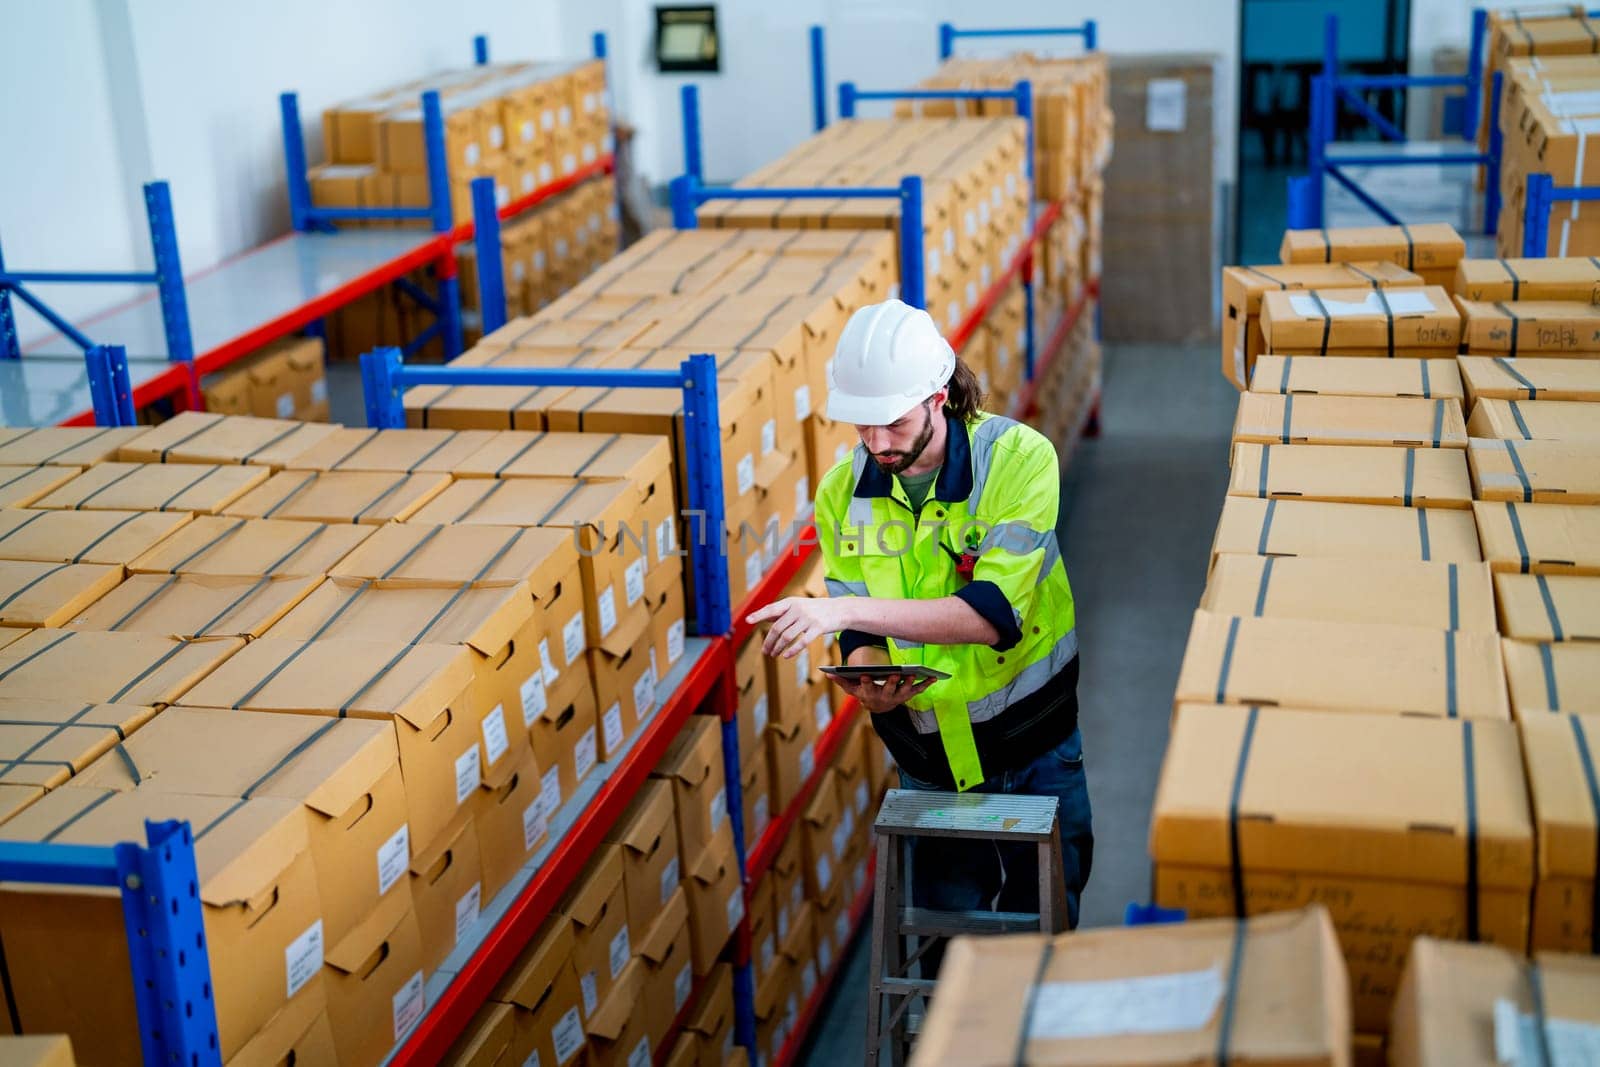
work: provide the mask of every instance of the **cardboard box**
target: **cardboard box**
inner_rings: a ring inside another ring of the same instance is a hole
[[[72,480],[85,468],[77,467],[45,467],[0,465],[0,507],[15,508],[27,507],[34,501]]]
[[[578,975],[586,1019],[591,1019],[609,994],[632,958],[631,940],[621,850],[612,844],[598,849],[584,872],[560,904],[560,913],[571,922],[574,934],[573,965]]]
[[[819,413],[814,413],[803,422],[808,472],[812,485],[818,485],[825,474],[834,466],[849,461],[852,451],[859,443],[859,435],[852,424],[828,420]]]
[[[100,759],[67,784],[74,788],[160,791],[232,798],[260,796],[294,800],[305,808],[307,833],[322,906],[324,940],[337,947],[383,897],[401,884],[410,856],[406,796],[394,734],[387,724],[352,718],[320,721],[298,716],[254,716],[213,709],[170,708],[123,741],[117,754]]]
[[[251,389],[251,415],[281,419],[294,419],[312,422],[326,422],[329,416],[329,398],[324,368],[325,354],[323,341],[317,337],[302,338],[290,337],[271,343],[244,369]]]
[[[620,846],[630,925],[643,929],[672,902],[682,879],[682,868],[674,815],[673,791],[668,782],[650,779],[645,783],[618,823],[607,833],[606,840]]]
[[[312,1005],[303,1006],[293,1000],[246,1044],[243,1049],[227,1062],[227,1067],[270,1067],[287,1062],[302,1063],[337,1063],[337,1053],[330,1022],[325,1009],[311,1010]]]
[[[1464,512],[1448,509],[1403,508],[1315,501],[1269,500],[1230,496],[1225,499],[1212,547],[1213,562],[1223,553],[1368,559],[1368,558],[1473,563],[1481,561],[1477,529]]]
[[[286,463],[334,432],[334,426],[241,416],[226,416],[186,410],[121,444],[116,457],[126,462],[164,463],[247,464],[279,469]]]
[[[1423,276],[1431,286],[1449,285],[1453,282],[1456,266],[1465,256],[1465,242],[1449,224],[1436,223],[1408,226],[1349,227],[1328,229],[1286,230],[1279,250],[1283,264],[1386,261],[1402,266]]]
[[[1521,640],[1547,642],[1600,640],[1600,577],[1534,574],[1499,573],[1494,578],[1501,634]]]
[[[1510,501],[1528,503],[1600,504],[1600,439],[1587,442],[1540,440],[1484,439],[1472,438],[1468,454],[1475,493],[1479,501]]]
[[[1319,263],[1259,267],[1237,266],[1224,267],[1222,273],[1222,368],[1224,377],[1242,390],[1253,380],[1258,358],[1268,350],[1260,321],[1262,298],[1268,292],[1282,290],[1373,288],[1420,288],[1424,283],[1420,276],[1390,262],[1368,262],[1359,264]]]
[[[1496,633],[1494,595],[1488,565],[1371,558],[1278,557],[1225,554],[1217,558],[1199,605],[1204,611],[1225,615],[1322,620],[1350,623],[1378,623]]]
[[[1600,575],[1600,511],[1573,503],[1527,504],[1510,501],[1478,501],[1473,504],[1473,512],[1484,555],[1495,572]]]
[[[477,826],[482,862],[483,900],[490,900],[515,879],[548,836],[548,818],[539,766],[531,752],[525,752],[502,780],[488,781],[481,785],[472,803],[473,819]]]
[[[1506,438],[1520,440],[1538,439],[1595,442],[1600,441],[1600,407],[1587,402],[1554,400],[1522,401],[1484,398],[1477,401],[1468,420],[1468,434],[1475,438]]]
[[[21,636],[5,644],[7,630],[0,630],[0,678],[4,680],[6,696],[155,706],[174,703],[244,645],[240,639],[216,637],[187,642],[160,635],[133,633],[106,633],[38,628],[21,632]]]
[[[532,602],[521,585],[424,585],[393,579],[375,581],[338,578],[326,580],[273,627],[273,637],[291,640],[353,639],[411,645],[426,643],[466,646],[473,663],[472,714],[482,722],[483,764],[486,780],[498,780],[497,772],[528,749],[527,724],[516,730],[517,695],[524,680],[540,670],[539,641],[543,636]]]
[[[449,583],[476,581],[492,583],[525,583],[541,621],[538,648],[539,669],[517,684],[513,700],[524,717],[542,714],[549,705],[565,706],[573,701],[579,688],[590,687],[584,652],[587,647],[578,549],[571,531],[530,527],[444,526],[409,523],[380,527],[369,542],[329,569],[333,577]]]
[[[814,745],[817,737],[816,724],[814,715],[801,715],[790,723],[773,722],[767,727],[766,740],[771,777],[771,790],[774,812],[784,812],[798,795],[804,782],[809,779],[816,769]]]
[[[0,826],[0,838],[12,841],[107,846],[144,837],[145,820],[184,819],[196,828],[195,852],[221,1055],[230,1058],[293,997],[322,1004],[323,930],[320,901],[300,803],[280,797],[257,797],[247,800],[142,790],[122,792],[87,789],[56,789]],[[138,1042],[138,1027],[121,898],[114,890],[13,884],[0,891],[0,934],[5,940],[12,995],[25,1033],[67,1033],[85,1063],[119,1063]]]
[[[123,576],[123,567],[97,564],[55,564],[33,561],[0,560],[0,627],[62,627],[86,608],[117,587]]]
[[[1175,700],[1294,706],[1458,718],[1509,720],[1497,638],[1487,633],[1366,622],[1354,623],[1299,619],[1226,616],[1199,609],[1195,615],[1179,677]]]
[[[244,518],[280,518],[333,523],[346,522],[376,525],[408,519],[450,484],[449,475],[343,471],[324,472],[286,471],[274,474],[266,483],[239,498],[222,512],[227,515]]]
[[[341,427],[285,464],[286,470],[388,472],[393,473],[455,473],[458,466],[495,438],[494,432],[477,430],[361,429]]]
[[[1533,643],[1506,638],[1501,641],[1512,708],[1516,718],[1521,722],[1551,712],[1584,714],[1600,712],[1600,701],[1594,698],[1600,687],[1600,648],[1589,642]]]
[[[1504,1051],[1508,1041],[1516,1042],[1513,1061],[1539,1055],[1527,1047],[1544,1039],[1530,1040],[1540,1025],[1548,1026],[1552,1053],[1568,1033],[1588,1033],[1600,1018],[1600,960],[1540,952],[1531,965],[1521,955],[1492,945],[1467,945],[1421,937],[1413,945],[1395,1007],[1393,1026],[1389,1039],[1389,1062],[1399,1067],[1491,1067],[1508,1061]],[[1538,988],[1533,988],[1530,970],[1537,970]]]
[[[702,976],[711,969],[733,932],[744,917],[744,892],[730,825],[725,825],[693,858],[685,860],[685,886],[687,891],[695,973]]]
[[[686,599],[681,582],[674,582],[657,597],[646,592],[646,608],[651,620],[649,635],[651,669],[658,683],[666,681],[669,673],[682,662],[687,645],[687,618]]]
[[[512,1005],[490,1001],[482,1006],[441,1062],[448,1067],[494,1067],[498,1064],[521,1063],[536,1052],[518,1028],[518,1010]]]
[[[1483,398],[1524,401],[1600,401],[1600,361],[1542,357],[1520,357],[1515,360],[1496,357],[1462,355],[1457,360],[1470,405]]]
[[[1232,1014],[1225,1063],[1236,1064],[1275,1061],[1332,1067],[1350,1063],[1349,981],[1327,911],[1315,905],[1302,911],[1251,918],[1241,940],[1231,919],[1084,932],[1070,937],[1026,934],[1002,938],[959,937],[950,942],[938,992],[910,1061],[916,1067],[947,1063],[996,1063],[995,1049],[1012,1050],[1029,1064],[1048,1065],[1130,1062],[1174,1066],[1212,1060],[1217,1054],[1222,999],[1230,998]],[[1126,998],[1141,1005],[1148,1027],[1119,1023],[1113,1006]],[[1237,984],[1224,989],[1223,979],[1240,944],[1248,946],[1250,966],[1239,968]],[[1081,1009],[1085,1012],[1079,1025],[1040,1026],[1038,1020]],[[1174,989],[1193,991],[1190,1010],[1182,1010]]]
[[[71,1040],[66,1035],[47,1035],[43,1036],[0,1036],[0,1055],[5,1063],[14,1067],[76,1067]]]
[[[706,1065],[731,1063],[735,1053],[734,1032],[733,978],[731,964],[721,963],[715,966],[710,975],[703,980],[701,993],[684,1028],[685,1035],[692,1037],[696,1045],[698,1061]]]
[[[736,714],[739,731],[739,749],[741,763],[765,762],[765,732],[771,717],[771,705],[767,687],[766,658],[762,652],[762,640],[752,635],[738,653],[735,660],[735,682],[738,694],[738,708]]]
[[[1457,297],[1457,302],[1463,321],[1462,343],[1470,353],[1503,353],[1512,359],[1521,354],[1584,354],[1600,352],[1600,309],[1588,303],[1532,300],[1509,302],[1477,302]]]
[[[800,910],[797,919],[791,923],[789,934],[783,943],[782,952],[791,972],[797,979],[799,999],[803,1004],[810,1000],[820,980],[814,953],[816,905],[809,901]]]
[[[1464,259],[1457,264],[1452,292],[1468,300],[1484,302],[1519,301],[1574,301],[1600,305],[1600,267],[1585,257],[1562,258]]]
[[[412,855],[425,851],[450,825],[465,816],[463,808],[483,779],[483,711],[473,707],[470,695],[473,673],[470,651],[460,646],[326,639],[306,643],[269,637],[252,642],[185,696],[185,705],[276,713],[363,718],[394,724],[405,785]]]
[[[741,770],[741,792],[743,808],[743,824],[745,839],[753,843],[758,841],[772,822],[774,815],[771,796],[769,767],[763,753],[758,749],[755,758],[749,760]]]
[[[425,974],[432,975],[457,945],[470,940],[482,907],[488,900],[482,878],[482,853],[475,821],[469,819],[442,835],[426,850],[410,862],[408,880],[421,940],[422,964]]]
[[[600,721],[600,753],[602,759],[613,760],[618,758],[627,739],[634,736],[656,706],[657,681],[651,662],[652,642],[648,630],[638,636],[633,645],[616,656],[602,649],[589,651],[590,671],[593,678]]]
[[[79,630],[138,632],[186,638],[207,637],[259,637],[303,601],[323,581],[317,577],[221,578],[203,575],[163,576],[137,573],[65,623],[67,628]]]
[[[639,1006],[647,992],[646,964],[641,960],[631,958],[619,976],[616,984],[586,1021],[588,1040],[588,1062],[597,1067],[620,1067],[651,1062],[655,1036],[650,1029],[650,1012],[639,1010]]]
[[[1303,356],[1264,354],[1256,360],[1249,387],[1252,392],[1277,394],[1374,397],[1445,398],[1463,400],[1463,383],[1455,362],[1447,358],[1381,361],[1359,356]]]
[[[1597,888],[1593,848],[1599,816],[1594,803],[1594,784],[1590,770],[1593,751],[1600,740],[1600,724],[1586,715],[1544,715],[1526,716],[1519,724],[1538,846],[1538,867],[1534,895],[1530,948],[1535,951],[1592,953],[1599,933],[1594,926],[1593,898]]]
[[[270,473],[265,469],[246,466],[191,465],[179,467],[157,464],[105,462],[91,468],[32,503],[32,507],[84,510],[174,511],[213,515],[251,489],[263,483]]]
[[[1356,1029],[1383,1033],[1409,942],[1419,933],[1478,939],[1522,949],[1527,939],[1534,858],[1533,834],[1515,726],[1491,721],[1261,709],[1185,707],[1176,717],[1154,804],[1151,837],[1156,904],[1187,909],[1191,919],[1232,915],[1230,811],[1236,812],[1238,858],[1249,912],[1286,910],[1321,901],[1330,909],[1350,973]],[[1247,729],[1251,738],[1247,759],[1240,760]]]
[[[0,427],[0,465],[29,466],[87,466],[115,458],[119,450],[151,431],[146,427],[109,428],[101,427]]]
[[[552,817],[565,801],[574,796],[576,788],[593,770],[598,761],[599,724],[595,693],[586,676],[585,684],[572,690],[572,698],[564,703],[551,702],[534,720],[530,734],[534,754],[542,775],[542,806],[547,818]]]
[[[771,868],[771,877],[773,888],[775,926],[780,942],[787,937],[792,922],[806,898],[803,848],[799,835],[788,835],[780,846]]]
[[[750,930],[750,957],[754,982],[759,985],[777,962],[779,941],[776,929],[776,916],[773,879],[765,876],[751,888],[747,905]]]
[[[10,559],[57,563],[94,563],[120,566],[131,562],[190,521],[188,513],[150,513],[127,511],[52,511],[6,508],[0,510],[0,556]]]
[[[1274,395],[1253,393],[1242,393],[1233,431],[1233,440],[1269,444],[1380,445],[1425,448],[1466,448],[1467,436],[1460,406],[1450,400],[1438,399]]]
[[[1462,322],[1449,294],[1434,284],[1420,289],[1347,288],[1343,289],[1308,289],[1302,292],[1272,291],[1263,295],[1260,321],[1267,352],[1443,358],[1454,354],[1461,342]]]
[[[0,760],[4,784],[18,788],[30,787],[42,792],[65,785],[155,716],[157,708],[130,704],[92,704],[86,707],[79,701],[65,699],[0,697]],[[0,807],[0,823],[14,811],[7,807]]]
[[[587,1039],[580,1013],[581,992],[573,963],[574,942],[571,922],[553,915],[532,942],[521,954],[491,996],[491,1001],[514,1004],[528,1014],[518,1018],[519,1029],[531,1034],[531,1043],[542,1064],[566,1065],[585,1047]]]
[[[1418,507],[1469,509],[1472,501],[1471,484],[1464,455],[1460,449],[1430,449],[1329,445],[1273,445],[1237,442],[1233,447],[1229,494],[1264,499],[1292,499]]]
[[[704,852],[712,846],[728,821],[726,782],[718,719],[710,716],[691,716],[663,755],[652,775],[670,781],[672,788],[679,846],[686,875],[694,868]]]
[[[644,994],[641,1005],[649,1032],[657,1036],[656,1045],[670,1031],[672,1024],[687,1007],[694,988],[694,973],[692,963],[692,945],[686,893],[676,887],[666,905],[656,907],[638,948],[638,958],[645,967]]]
[[[799,823],[804,853],[804,872],[808,896],[814,899],[827,899],[837,890],[836,870],[841,851],[836,848],[836,832],[841,824],[840,809],[836,786],[831,769],[825,769],[820,777],[818,786],[801,815]]]
[[[848,732],[835,757],[833,768],[841,812],[848,811],[857,827],[869,832],[875,813],[872,785],[864,747],[858,736],[864,717],[858,713],[855,722],[846,728]]]
[[[128,563],[129,571],[136,573],[213,575],[219,577],[322,576],[375,531],[373,527],[347,523],[325,525],[278,519],[243,520],[218,516],[198,516]]]
[[[826,678],[816,669],[828,662],[821,637],[804,647],[794,659],[766,658],[767,689],[770,696],[771,721],[785,726],[800,718],[814,716],[813,684]],[[785,595],[803,595],[792,589],[785,591]],[[758,632],[757,640],[764,638],[764,632]]]
[[[329,1016],[340,1063],[376,1064],[407,1035],[425,1013],[424,962],[420,930],[407,888],[386,896],[351,936],[328,952],[324,970]]]
[[[793,973],[788,961],[780,956],[779,964],[763,983],[756,985],[754,1005],[756,1022],[756,1053],[762,1063],[776,1063],[786,1041],[798,1019],[799,1002],[798,978]]]

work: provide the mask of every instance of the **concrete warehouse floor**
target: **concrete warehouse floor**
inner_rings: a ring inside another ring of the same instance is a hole
[[[1183,347],[1113,346],[1106,350],[1101,438],[1080,443],[1064,475],[1060,544],[1075,594],[1081,644],[1080,717],[1096,836],[1094,865],[1083,903],[1084,926],[1120,925],[1126,903],[1149,899],[1148,820],[1166,739],[1172,697],[1191,619],[1203,588],[1211,540],[1226,488],[1229,434],[1237,395],[1221,376],[1215,343]],[[864,1062],[870,913],[797,1061],[804,1067],[827,1067]]]

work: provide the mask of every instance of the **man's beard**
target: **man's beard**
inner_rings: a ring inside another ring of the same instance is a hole
[[[933,435],[931,415],[928,405],[924,404],[922,409],[924,413],[924,425],[909,450],[904,453],[894,453],[900,457],[888,463],[874,455],[874,459],[885,473],[897,475],[905,471],[918,460],[930,442]]]

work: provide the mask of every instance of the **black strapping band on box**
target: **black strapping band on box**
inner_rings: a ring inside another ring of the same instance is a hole
[[[1429,561],[1431,557],[1431,550],[1426,508],[1414,508],[1418,519],[1420,546],[1420,557],[1422,561]]]
[[[1268,499],[1258,540],[1257,554],[1266,555],[1270,532],[1277,501],[1276,499]]]
[[[1463,723],[1463,758],[1465,801],[1466,837],[1466,940],[1476,943],[1480,940],[1479,917],[1478,824],[1473,722],[1467,718]]]
[[[1493,362],[1528,390],[1528,400],[1536,400],[1538,396],[1538,390],[1532,381],[1527,378],[1508,362],[1505,357],[1495,356]]]
[[[1554,669],[1552,646],[1549,642],[1538,643],[1542,671],[1544,678],[1547,703],[1551,712],[1561,712],[1558,678]]]
[[[1534,439],[1520,409],[1519,402],[1511,399],[1508,403],[1515,422],[1525,441]]]
[[[1324,263],[1329,263],[1333,262],[1332,253],[1332,243],[1328,230],[1325,226],[1319,228],[1324,250]]]
[[[1445,401],[1438,398],[1435,402],[1431,447],[1438,450],[1442,445],[1442,433],[1445,408]]]
[[[38,466],[48,465],[52,461],[76,449],[93,442],[111,431],[112,428],[103,428],[82,441],[73,443],[45,457],[33,465]]]
[[[108,702],[114,703],[119,701],[126,696],[140,684],[188,646],[189,642],[185,640],[175,640],[171,648],[142,671],[114,694]],[[146,703],[158,703],[158,700],[151,700]]]
[[[1417,361],[1419,365],[1422,391],[1423,398],[1432,398],[1429,367],[1429,360],[1425,358]]]
[[[1324,357],[1328,355],[1328,351],[1331,335],[1331,317],[1324,303],[1315,289],[1308,289],[1307,292],[1317,309],[1322,319],[1323,325],[1322,337],[1319,349],[1319,355]]]
[[[175,574],[168,574],[156,589],[142,598],[131,608],[111,624],[107,629],[114,632],[120,630],[121,626],[144,610],[155,598],[159,596],[179,580],[179,576]]]
[[[64,631],[59,635],[10,666],[0,672],[0,683],[33,660],[47,653],[51,650],[70,638],[77,631]]]
[[[1406,269],[1409,271],[1415,271],[1415,250],[1414,241],[1408,225],[1400,222],[1399,227],[1405,240],[1407,249],[1407,258]]]
[[[426,462],[458,436],[459,431],[453,429],[448,431],[445,437],[419,457],[416,462],[406,469],[407,474],[416,473]]]
[[[72,510],[85,510],[86,505],[98,496],[143,469],[140,465],[134,464],[122,473],[116,476],[109,481],[90,492],[74,505]]]
[[[1514,302],[1520,299],[1520,290],[1521,280],[1514,269],[1510,265],[1509,261],[1503,258],[1495,260],[1506,272],[1512,283],[1512,294],[1511,298]]]
[[[1028,992],[1020,1022],[1020,1027],[1014,1057],[1014,1067],[1026,1067],[1028,1062],[1026,1053],[1038,997],[1039,989],[1042,984],[1054,951],[1054,940],[1047,936],[1043,942],[1033,981],[1028,988]]]
[[[323,724],[296,745],[241,792],[236,801],[203,828],[195,833],[195,840],[198,841],[236,812],[252,799],[255,792],[302,754],[308,750],[339,724],[340,718],[328,718]]]
[[[1444,632],[1445,654],[1446,713],[1448,718],[1459,718],[1457,671],[1456,631],[1451,629]]]
[[[1260,269],[1256,267],[1246,266],[1241,269],[1256,275],[1277,286],[1280,291],[1285,290],[1289,288],[1288,284]]]
[[[446,525],[437,525],[430,528],[414,545],[401,555],[398,560],[379,575],[379,579],[387,579],[392,577],[419,552],[445,529]]]
[[[365,432],[365,436],[360,437],[357,443],[328,466],[328,470],[341,470],[344,463],[360,452],[369,444],[376,440],[381,431],[374,429],[370,429]]]
[[[306,488],[316,480],[317,472],[303,472],[304,476],[297,486],[263,513],[262,518],[273,518],[277,512],[288,504]]]
[[[305,423],[293,423],[289,428],[274,436],[239,459],[240,465],[246,465],[257,456],[290,437],[304,428]]]
[[[1596,823],[1596,873],[1600,875],[1600,776],[1597,776],[1595,764],[1581,715],[1568,716],[1584,776],[1586,788]],[[1600,954],[1600,892],[1592,893],[1590,948],[1591,954]]]
[[[1285,356],[1282,361],[1283,365],[1282,373],[1279,385],[1279,393],[1285,395],[1289,392],[1289,385],[1291,373],[1292,356]]]
[[[206,422],[205,424],[185,435],[170,445],[161,449],[159,455],[159,462],[166,463],[170,454],[183,445],[209,431],[217,423],[213,422]]]
[[[167,573],[179,574],[183,568],[201,556],[209,552],[243,528],[247,520],[242,518],[236,520],[219,534],[171,567]]]
[[[98,729],[106,728],[90,724],[80,724],[79,720],[96,706],[92,701],[86,704],[66,720],[56,725],[42,737],[22,751],[15,757],[0,761],[0,779],[5,778],[13,766],[25,762],[67,729],[82,725]],[[8,720],[0,720],[0,725],[25,727],[45,724]],[[120,728],[115,728],[120,738],[123,736]]]
[[[1370,273],[1361,268],[1358,264],[1351,263],[1344,265],[1350,270],[1358,274],[1363,278],[1366,279],[1372,288],[1376,289],[1381,287],[1381,281],[1377,276]]]
[[[1415,457],[1415,450],[1407,447],[1404,451],[1403,506],[1408,507],[1413,506],[1413,496]]]
[[[1288,445],[1291,441],[1293,394],[1286,394],[1284,398],[1282,423],[1280,431],[1280,443]]]
[[[1240,616],[1232,616],[1229,621],[1229,625],[1221,658],[1215,694],[1215,703],[1226,704],[1226,688],[1240,624]]]
[[[1564,632],[1554,600],[1548,584],[1547,577],[1542,573],[1534,576],[1552,632],[1554,642],[1561,642],[1565,640]]]
[[[58,836],[117,794],[116,790],[107,790],[87,803],[69,818],[41,837],[43,843],[53,842]]]
[[[174,493],[161,503],[156,510],[163,512],[167,511],[172,504],[185,494],[193,490],[204,481],[222,469],[220,466],[210,466],[202,474]]]
[[[1510,347],[1508,355],[1512,358],[1516,357],[1519,345],[1519,327],[1520,321],[1518,315],[1509,308],[1502,302],[1495,302],[1494,308],[1507,316],[1510,321]]]
[[[37,575],[23,584],[3,599],[0,599],[0,612],[2,612],[31,589],[43,582],[62,570],[73,565],[69,563],[58,563],[43,572]]]
[[[351,523],[359,523],[362,517],[366,515],[396,493],[406,485],[410,475],[396,475],[393,483],[376,497],[353,515],[351,519]]]
[[[1505,505],[1508,517],[1520,559],[1519,564],[1519,573],[1526,574],[1530,573],[1531,565],[1531,559],[1518,514],[1514,502],[1506,501]]]
[[[148,513],[135,511],[130,513],[91,541],[79,552],[72,558],[71,563],[81,563],[87,555],[103,542],[117,533],[126,525],[143,515]]]
[[[1384,290],[1380,288],[1375,288],[1374,293],[1378,298],[1383,308],[1386,321],[1386,337],[1387,357],[1392,359],[1395,355],[1395,324],[1394,315]]]
[[[525,443],[513,453],[511,457],[494,470],[494,477],[499,478],[528,452],[547,436],[547,431],[541,430],[536,433]]]
[[[1522,486],[1523,502],[1533,502],[1533,491],[1532,486],[1513,440],[1508,438],[1503,441],[1507,452],[1510,457],[1515,471]]]
[[[575,478],[582,478],[585,471],[597,461],[620,440],[622,434],[613,432],[574,472],[571,476]]]
[[[39,472],[37,467],[27,467],[22,469],[20,473],[0,482],[0,491]]]
[[[1266,555],[1261,574],[1253,613],[1255,617],[1263,617],[1274,563],[1276,557]]]
[[[1459,604],[1458,565],[1452,562],[1448,564],[1447,576],[1448,588],[1448,606],[1449,628],[1455,630],[1459,629]]]
[[[1525,970],[1534,1017],[1535,1040],[1539,1051],[1539,1064],[1543,1067],[1557,1067],[1558,1062],[1554,1056],[1549,1038],[1549,1031],[1542,975],[1537,962],[1529,962],[1526,966]],[[1517,1058],[1521,1059],[1520,1053]]]
[[[18,533],[32,523],[54,512],[42,509],[36,511],[10,530],[0,535],[0,542],[3,542]]]
[[[1268,497],[1270,454],[1271,445],[1263,444],[1261,448],[1261,455],[1258,484],[1258,499],[1264,499]]]

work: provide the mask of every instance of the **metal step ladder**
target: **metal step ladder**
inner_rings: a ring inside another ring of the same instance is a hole
[[[930,978],[912,977],[910,972],[933,944],[950,936],[1026,932],[1062,933],[1067,914],[1056,797],[999,794],[953,793],[893,789],[887,793],[874,824],[877,848],[867,1035],[867,1064],[876,1067],[887,1039],[892,1067],[903,1066],[921,1016],[911,1012],[920,1001],[924,1010],[936,983]],[[910,906],[906,858],[912,837],[963,838],[1005,844],[1035,844],[1038,850],[1039,912],[945,911]]]

